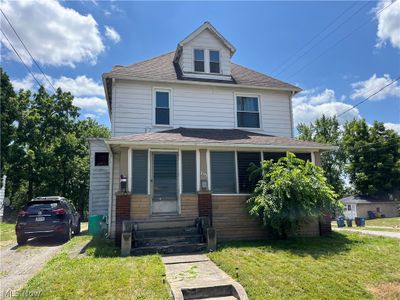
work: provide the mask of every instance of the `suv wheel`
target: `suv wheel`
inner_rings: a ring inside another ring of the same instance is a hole
[[[27,238],[24,236],[17,236],[17,244],[20,246],[25,245],[27,241]]]
[[[72,235],[72,230],[71,225],[69,225],[66,232],[64,233],[63,240],[64,242],[68,242],[71,239]]]
[[[79,219],[78,222],[78,223],[75,230],[74,231],[74,235],[79,235],[81,231],[81,223]]]

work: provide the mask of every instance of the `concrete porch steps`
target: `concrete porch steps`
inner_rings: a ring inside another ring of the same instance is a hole
[[[177,244],[167,245],[156,245],[144,247],[140,247],[132,248],[131,253],[131,255],[136,255],[157,254],[155,253],[164,254],[187,253],[191,253],[198,252],[206,250],[207,246],[207,244],[203,243],[190,243],[186,244],[180,243],[175,243]]]
[[[173,226],[169,228],[170,224],[162,224],[164,226],[157,228],[151,227],[143,228],[142,224],[139,224],[138,229],[134,234],[132,244],[131,255],[139,255],[160,253],[161,254],[188,253],[203,251],[207,249],[207,244],[203,242],[203,237],[199,232],[197,227],[193,225],[195,221],[192,221],[188,227],[185,222],[179,227]],[[164,227],[167,225],[168,228]]]

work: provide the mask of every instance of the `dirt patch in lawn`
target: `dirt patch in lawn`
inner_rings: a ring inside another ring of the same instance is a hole
[[[368,285],[367,290],[373,294],[377,299],[388,300],[396,299],[400,299],[400,283],[398,282],[392,282],[388,283],[383,283],[375,285]]]

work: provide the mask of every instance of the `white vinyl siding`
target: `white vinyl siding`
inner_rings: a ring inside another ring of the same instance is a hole
[[[241,89],[236,89],[230,85],[226,87],[215,87],[178,84],[163,84],[163,88],[171,90],[171,127],[210,128],[232,129],[236,127],[235,104],[236,106],[235,94],[257,94],[260,98],[260,118],[262,127],[256,131],[268,134],[291,137],[290,96],[289,92]],[[117,80],[115,84],[116,88],[113,110],[113,136],[119,136],[150,131],[166,130],[164,127],[153,126],[153,90],[158,88],[158,84],[145,83],[130,81]]]
[[[102,152],[108,152],[104,141],[98,140],[90,140],[90,174],[89,197],[89,215],[108,215],[109,191],[109,178],[110,166],[95,166],[95,153]]]
[[[180,65],[184,73],[189,73],[194,71],[194,53],[193,49],[207,49],[204,54],[205,58],[205,63],[206,69],[205,71],[209,70],[209,50],[216,50],[220,52],[220,73],[224,75],[231,75],[230,66],[230,52],[228,48],[212,33],[208,30],[206,30],[201,33],[195,38],[183,46],[182,53],[180,61]]]

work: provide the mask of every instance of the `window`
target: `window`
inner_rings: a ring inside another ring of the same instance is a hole
[[[256,128],[260,128],[259,110],[258,99],[257,97],[249,97],[237,96],[237,126],[239,127]]]
[[[293,153],[297,156],[296,157],[305,161],[310,161],[311,163],[311,153]]]
[[[219,51],[215,51],[211,50],[209,51],[210,65],[210,73],[220,73],[220,60]]]
[[[155,124],[158,125],[169,125],[170,123],[170,103],[169,99],[171,94],[167,91],[156,91],[155,94],[156,101],[155,116]]]
[[[96,152],[95,155],[95,166],[108,166],[109,162],[109,156],[108,152]]]
[[[260,166],[261,157],[261,153],[257,152],[238,152],[237,155],[238,177],[239,185],[239,193],[249,193],[253,190],[257,183],[259,178],[254,178],[250,181],[250,169],[249,169],[252,164],[255,164],[256,166]]]
[[[232,193],[236,193],[236,175],[235,152],[214,152],[210,152],[211,181],[211,189],[213,193],[217,194]]]
[[[181,160],[182,164],[182,192],[185,193],[195,193],[196,191],[196,152],[194,151],[183,151],[181,152],[182,158]]]
[[[194,71],[197,72],[204,72],[204,50],[196,49],[194,51]]]
[[[351,208],[351,205],[347,205],[347,210],[349,211],[353,210]]]
[[[148,150],[132,150],[132,185],[131,189],[133,194],[147,194],[148,176]]]

